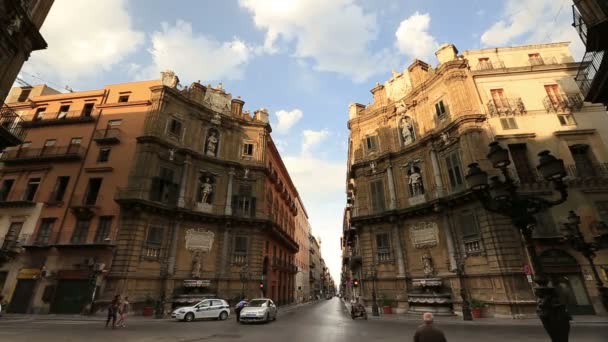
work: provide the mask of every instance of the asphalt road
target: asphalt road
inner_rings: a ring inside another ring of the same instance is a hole
[[[226,321],[198,321],[190,323],[176,322],[168,320],[140,319],[132,319],[127,327],[114,330],[104,328],[103,322],[96,320],[48,320],[43,318],[0,319],[0,341],[33,341],[37,342],[70,341],[105,341],[174,341],[187,342],[210,341],[231,341],[330,342],[346,341],[351,342],[366,341],[411,341],[415,328],[420,323],[410,320],[351,320],[339,299],[335,299],[305,306],[286,312],[280,312],[277,321],[267,324],[242,325],[235,322],[233,317]],[[489,341],[495,342],[508,341],[549,341],[541,326],[533,324],[520,324],[511,321],[503,324],[477,324],[473,322],[439,322],[438,326],[445,331],[448,341]],[[608,342],[608,324],[573,325],[570,341]]]

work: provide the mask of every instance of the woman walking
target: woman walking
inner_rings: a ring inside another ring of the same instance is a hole
[[[119,306],[119,312],[120,318],[116,324],[120,327],[126,327],[125,323],[129,309],[129,304],[128,297],[126,296]]]
[[[116,295],[110,304],[108,308],[108,315],[107,320],[105,326],[107,328],[109,324],[110,320],[112,320],[112,329],[116,329],[116,320],[119,306],[120,302],[120,295]]]

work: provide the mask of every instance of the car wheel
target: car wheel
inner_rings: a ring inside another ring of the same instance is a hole
[[[184,320],[187,322],[192,322],[194,319],[194,314],[190,312],[185,315]]]
[[[226,311],[222,311],[219,316],[219,319],[222,320],[226,320],[228,317],[228,315]]]

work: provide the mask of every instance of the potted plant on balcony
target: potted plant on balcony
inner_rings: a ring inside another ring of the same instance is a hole
[[[142,311],[142,315],[148,317],[152,316],[154,313],[154,300],[148,295],[146,298],[144,302],[144,306]]]
[[[482,313],[482,309],[485,305],[485,303],[479,300],[472,298],[470,301],[471,315],[472,313],[473,318],[481,318]]]
[[[382,295],[381,300],[383,311],[384,314],[392,314],[392,310],[393,300],[389,297],[386,295]]]

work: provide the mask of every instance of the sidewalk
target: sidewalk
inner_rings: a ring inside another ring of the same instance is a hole
[[[519,319],[497,318],[483,318],[475,319],[472,321],[465,321],[461,318],[457,316],[435,316],[434,320],[441,324],[480,325],[478,324],[489,325],[542,325],[539,319],[535,318]],[[406,321],[421,322],[421,317],[417,314],[394,314],[386,315],[380,312],[380,316],[376,317],[371,315],[371,312],[368,312],[369,319],[374,320],[397,321]],[[573,316],[571,323],[573,325],[608,325],[608,317],[592,315],[586,315],[584,316]],[[350,313],[351,307],[351,303],[341,300],[347,313]]]

